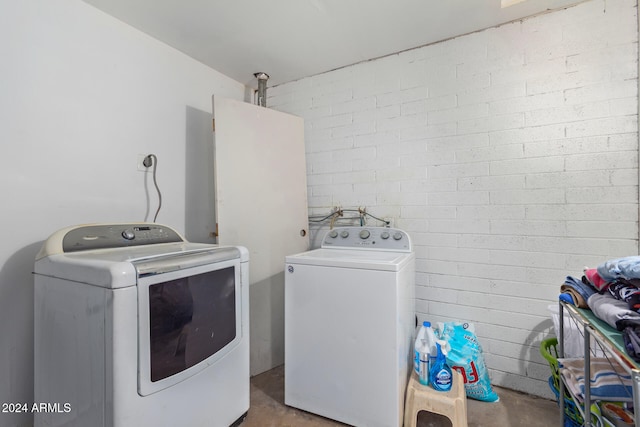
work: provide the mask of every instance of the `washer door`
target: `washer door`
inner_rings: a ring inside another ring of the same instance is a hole
[[[242,338],[241,315],[241,291],[240,258],[161,274],[144,277],[138,280],[138,356],[139,360],[138,379],[138,393],[143,396],[151,394],[177,383],[212,365],[238,345]]]

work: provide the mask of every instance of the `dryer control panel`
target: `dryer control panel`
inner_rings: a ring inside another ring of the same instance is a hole
[[[376,227],[338,227],[328,231],[323,239],[321,248],[369,249],[408,252],[412,251],[411,241],[408,234],[404,231],[396,228]]]
[[[153,223],[137,223],[135,224],[102,224],[78,226],[67,231],[62,238],[62,248],[63,252],[74,252],[88,250],[112,248],[136,246],[152,244],[182,242],[185,240],[175,231],[169,227]]]

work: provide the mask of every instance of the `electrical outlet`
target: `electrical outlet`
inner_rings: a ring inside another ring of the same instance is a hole
[[[147,154],[138,154],[137,159],[137,169],[138,171],[147,172],[151,172],[152,168],[150,167],[148,168],[144,166],[143,162],[144,160],[147,156]]]

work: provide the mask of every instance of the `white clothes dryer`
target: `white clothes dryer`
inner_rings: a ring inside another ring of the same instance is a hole
[[[189,243],[170,227],[156,224],[141,223],[137,224],[101,224],[70,227],[56,232],[46,241],[35,262],[35,343],[34,401],[44,410],[34,412],[35,426],[120,427],[230,426],[244,419],[249,407],[249,350],[248,253],[245,248]]]
[[[330,231],[324,236],[321,248],[286,257],[285,286],[285,404],[356,426],[401,427],[403,423],[404,399],[407,381],[412,364],[412,341],[415,328],[415,259],[409,235],[400,229],[369,227],[341,227]]]

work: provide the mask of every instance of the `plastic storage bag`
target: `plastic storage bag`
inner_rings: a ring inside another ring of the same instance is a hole
[[[464,378],[465,384],[465,389],[467,397],[482,401],[491,402],[497,402],[500,398],[492,389],[487,369],[484,360],[481,346],[473,330],[473,326],[467,323],[449,322],[439,324],[440,338],[447,341],[450,348],[447,355],[447,362],[451,368],[460,372]]]
[[[563,330],[564,344],[563,348],[564,352],[564,357],[569,358],[579,358],[584,357],[584,332],[582,326],[577,324],[577,321],[564,311]],[[547,308],[550,313],[554,326],[554,332],[559,339],[559,322],[560,320],[558,303],[549,305]],[[595,338],[591,337],[591,344],[592,356],[601,357],[605,357],[604,351],[596,343]]]

